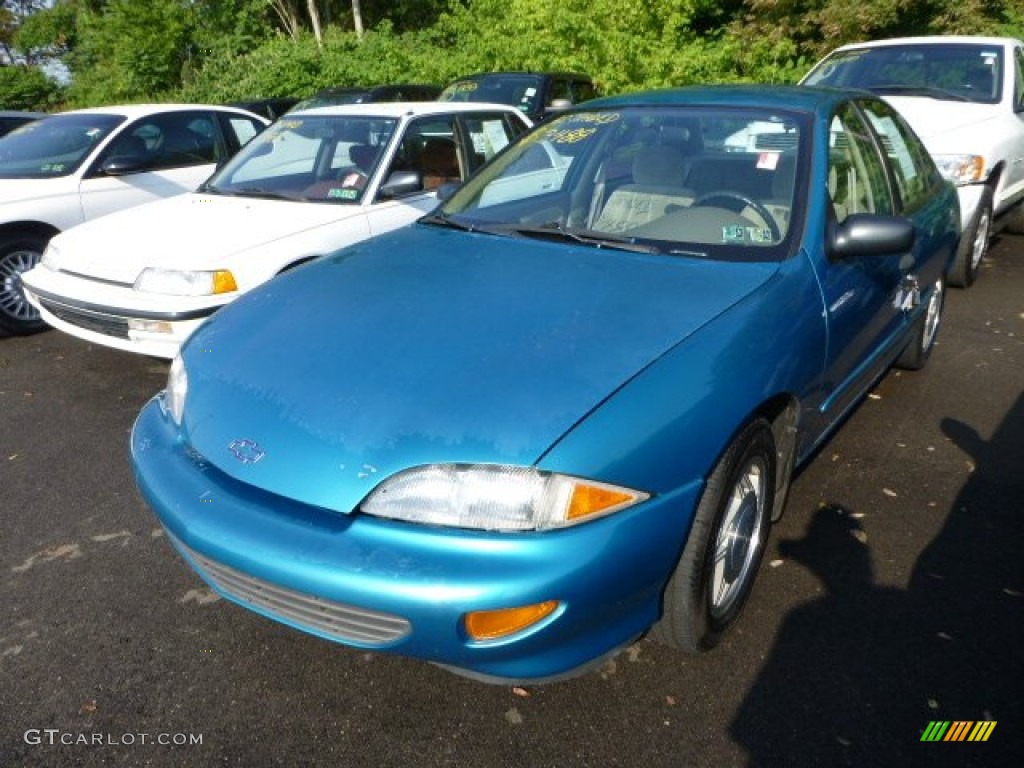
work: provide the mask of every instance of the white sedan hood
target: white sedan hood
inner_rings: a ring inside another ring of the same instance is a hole
[[[190,193],[169,198],[105,216],[72,228],[51,241],[54,248],[51,258],[60,270],[117,283],[132,284],[145,267],[159,267],[173,269],[215,269],[227,267],[233,255],[309,230],[364,214],[361,206],[327,203],[297,202]]]
[[[923,97],[897,96],[884,95],[885,100],[899,111],[933,154],[972,152],[980,155],[985,143],[985,133],[981,125],[998,117],[999,105],[994,105],[964,102],[953,102]]]

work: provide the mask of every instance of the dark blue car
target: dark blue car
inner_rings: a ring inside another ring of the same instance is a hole
[[[487,681],[539,681],[576,672],[648,632],[685,651],[710,650],[739,617],[757,572],[771,523],[781,515],[792,474],[893,363],[920,369],[932,351],[942,312],[944,278],[959,238],[957,197],[898,113],[868,93],[808,88],[723,87],[651,92],[594,101],[543,124],[498,155],[422,222],[325,257],[281,276],[218,312],[191,338],[173,364],[167,388],[144,408],[133,430],[132,453],[139,486],[184,558],[224,597],[293,627],[352,646],[416,656]],[[764,136],[737,151],[734,135]]]

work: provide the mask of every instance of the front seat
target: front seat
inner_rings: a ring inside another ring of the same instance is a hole
[[[593,225],[594,230],[612,233],[625,231],[648,223],[678,208],[690,205],[695,198],[694,190],[684,187],[683,182],[686,167],[684,154],[677,148],[667,145],[652,145],[637,152],[632,163],[632,183],[619,187],[612,192]]]

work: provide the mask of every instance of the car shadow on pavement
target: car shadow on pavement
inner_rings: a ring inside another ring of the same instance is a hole
[[[760,674],[731,723],[730,734],[748,753],[750,766],[819,766],[928,765],[987,766],[1018,764],[1024,741],[1024,658],[1020,648],[1024,611],[1024,399],[1022,394],[989,442],[962,421],[943,420],[942,432],[973,459],[975,469],[957,497],[942,529],[918,557],[907,590],[876,585],[867,537],[853,512],[833,503],[817,511],[802,539],[779,542],[782,555],[810,569],[826,588],[823,596],[788,613]],[[987,742],[922,742],[922,735],[933,721],[996,721]]]

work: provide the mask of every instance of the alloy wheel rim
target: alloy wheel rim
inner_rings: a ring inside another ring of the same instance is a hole
[[[935,285],[927,307],[926,312],[922,337],[922,351],[928,352],[934,342],[940,324],[943,287],[941,280]]]
[[[977,227],[972,245],[971,262],[971,269],[976,269],[982,260],[986,249],[989,237],[990,217],[987,212],[983,212]]]
[[[761,459],[753,459],[744,469],[730,493],[715,542],[710,582],[710,610],[713,617],[718,618],[728,613],[743,596],[750,581],[762,546],[762,531],[767,479],[767,467]]]
[[[10,252],[0,259],[0,312],[19,321],[32,321],[39,318],[38,310],[27,301],[22,283],[21,275],[32,268],[39,262],[40,253],[30,250],[19,250]]]

